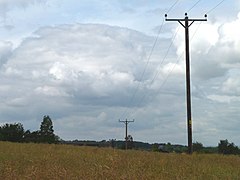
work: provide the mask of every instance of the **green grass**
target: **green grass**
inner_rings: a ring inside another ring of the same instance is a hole
[[[30,144],[23,144],[4,142],[0,142],[0,179],[85,179],[138,179],[193,179],[240,179],[240,156],[234,156],[213,155],[195,154],[191,155],[181,154],[166,154],[154,152],[136,151],[132,150],[126,151],[107,148],[86,147],[82,147],[67,145]]]

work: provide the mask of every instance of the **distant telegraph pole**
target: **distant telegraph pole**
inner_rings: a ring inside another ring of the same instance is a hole
[[[130,122],[134,122],[134,120],[130,121],[128,121],[127,119],[124,121],[119,120],[119,122],[126,124],[125,125],[125,147],[126,151],[128,147],[127,148],[127,143],[128,131],[127,133],[128,129],[127,131],[128,125]]]
[[[188,153],[191,154],[192,154],[193,149],[192,148],[192,127],[191,108],[191,98],[190,79],[190,64],[189,45],[189,27],[196,21],[207,21],[207,16],[205,13],[205,19],[189,19],[187,15],[187,13],[185,13],[185,18],[183,19],[167,19],[167,14],[165,14],[166,21],[176,21],[180,23],[185,29],[185,39],[186,57],[186,86],[187,104],[187,118],[188,136]],[[184,22],[186,23],[183,23]]]

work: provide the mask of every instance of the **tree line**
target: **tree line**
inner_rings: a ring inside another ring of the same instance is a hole
[[[44,116],[40,126],[40,130],[35,131],[31,132],[30,130],[26,130],[25,132],[23,125],[20,123],[9,124],[7,123],[1,126],[0,127],[0,141],[20,142],[25,142],[44,143],[58,143],[60,138],[56,135],[54,134],[53,125],[51,118],[47,115],[48,116]]]
[[[237,147],[234,143],[230,143],[227,139],[225,140],[220,140],[217,147],[204,147],[202,143],[198,142],[194,142],[193,145],[193,152],[198,153],[202,153],[211,154],[215,153],[227,155],[230,154],[238,155],[240,154],[240,150],[238,146]],[[188,147],[187,146],[179,145],[173,145],[170,143],[164,144],[166,143],[158,144],[156,143],[152,145],[152,151],[166,152],[168,153],[172,152],[179,153],[184,153],[188,151]]]
[[[217,148],[215,148],[215,152],[213,151],[212,153],[216,153],[228,155],[226,154],[236,154],[234,155],[240,154],[240,149],[232,142],[231,144],[227,139],[225,140],[220,140],[220,142],[218,144]],[[196,142],[197,143],[193,143],[193,151],[195,152],[202,153],[206,153],[210,150],[212,149],[208,148],[204,148],[202,143]],[[214,150],[213,148],[212,150]]]
[[[92,141],[80,141],[76,140],[72,141],[66,141],[60,140],[58,136],[54,134],[53,125],[51,118],[47,115],[48,116],[44,116],[40,126],[40,130],[34,131],[26,130],[25,132],[23,125],[20,123],[9,124],[7,123],[1,126],[0,127],[0,141],[21,142],[47,143],[59,143],[59,142],[67,144],[80,145],[89,145],[93,146],[104,147],[109,146],[114,148],[125,149],[125,141],[116,141],[115,139],[111,139],[108,141],[104,140],[100,142]],[[187,146],[179,145],[173,145],[170,143],[164,144],[166,143],[159,144],[157,143],[151,144],[133,141],[132,135],[129,135],[128,140],[128,149],[145,149],[147,150],[152,149],[152,151],[169,152],[173,152],[180,153],[187,152]],[[230,143],[227,139],[225,140],[220,140],[217,147],[204,147],[202,143],[197,142],[193,143],[193,151],[197,153],[208,153],[231,154],[240,154],[240,149],[234,143]]]

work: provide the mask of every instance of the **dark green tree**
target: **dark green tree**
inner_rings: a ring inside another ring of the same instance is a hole
[[[151,147],[152,151],[157,152],[159,151],[158,147],[160,146],[156,143],[154,143],[154,145],[153,143]]]
[[[32,142],[36,143],[40,142],[40,136],[41,138],[40,133],[40,131],[36,131],[30,132],[30,130],[27,130],[24,134],[24,136],[23,141],[26,142]]]
[[[225,140],[220,140],[220,143],[218,145],[218,153],[223,154],[239,154],[239,149],[238,147],[233,144],[235,143],[229,143],[227,139]]]
[[[133,149],[134,148],[134,144],[133,137],[130,135],[128,135],[127,138],[127,149]]]
[[[174,150],[174,149],[173,145],[169,142],[165,145],[164,150],[166,152],[173,152]]]
[[[51,143],[55,143],[56,141],[56,136],[54,135],[53,124],[51,118],[49,116],[45,116],[44,115],[43,120],[41,124],[39,133],[40,137],[40,142]]]
[[[194,142],[196,143],[193,143],[193,151],[196,152],[201,152],[203,149],[203,144],[198,142]]]
[[[16,123],[12,124],[6,124],[1,126],[0,129],[0,140],[5,141],[17,142],[21,142],[23,140],[24,130],[23,125],[20,123]]]

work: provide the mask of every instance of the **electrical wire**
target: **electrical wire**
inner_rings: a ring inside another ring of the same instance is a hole
[[[174,65],[173,65],[171,70],[169,70],[167,75],[159,87],[158,91],[160,91],[167,81],[172,73],[176,66],[182,58],[183,54],[184,56],[184,50],[181,55],[180,57],[179,55],[179,57]],[[226,0],[223,0],[221,1],[215,6],[206,13],[206,14],[210,14],[213,11],[225,1]],[[198,26],[190,39],[190,41],[192,41],[199,29],[202,23],[201,21]],[[190,11],[202,0],[200,0],[196,2],[188,11]],[[139,103],[138,106],[141,104],[146,97],[146,92],[143,97]],[[135,110],[130,117],[132,116],[134,112],[136,112]]]
[[[162,60],[156,69],[158,69],[159,65],[160,67],[166,59],[173,44],[177,34],[180,28],[179,25],[175,33],[172,38],[170,45],[169,45],[164,57],[163,58]],[[157,78],[159,76],[160,72],[161,71],[157,71],[154,76],[150,83],[148,84],[151,86]],[[137,107],[140,106],[140,105],[145,98],[147,93],[148,92],[145,92],[141,99],[139,101],[137,105]]]
[[[180,57],[173,66],[171,70],[169,72],[165,79],[163,81],[159,88],[159,90],[162,88],[167,81],[171,74],[175,68],[177,64],[178,64],[184,53],[184,51]],[[190,37],[190,41],[194,38],[202,23],[201,21],[198,26],[194,32],[191,38]],[[226,0],[223,0],[221,1],[215,6],[206,13],[208,14],[214,10],[221,4]],[[194,5],[195,6],[192,6],[189,10],[189,11],[193,9],[201,0],[197,1]]]
[[[163,64],[163,63],[166,59],[171,48],[173,44],[177,34],[180,28],[181,27],[178,27],[175,33],[172,38],[171,42],[167,50],[165,55],[162,60],[159,66]],[[153,83],[159,75],[160,72],[158,71],[155,75],[150,84],[154,84]]]
[[[145,73],[151,57],[154,49],[157,43],[158,39],[163,27],[165,21],[164,18],[160,27],[156,38],[152,47],[150,51],[150,53],[147,59],[147,63],[146,64],[143,72],[140,79],[135,91],[134,92],[131,98],[129,103],[130,105],[131,106],[135,98],[140,86],[140,84],[143,78]],[[176,0],[172,6],[171,6],[167,12],[170,12],[175,6],[178,2],[180,0]],[[120,117],[121,117],[120,119],[125,116],[126,116],[126,115],[128,111],[128,109],[126,109],[122,114]]]
[[[149,64],[151,57],[153,53],[153,51],[157,43],[158,39],[163,27],[165,20],[164,22],[164,18],[162,22],[162,23],[158,31],[158,33],[156,37],[153,45],[150,51],[149,55],[147,59],[147,62],[144,69],[139,81],[138,80],[138,84],[129,102],[130,106],[132,105],[133,101],[134,100],[137,93],[139,89],[140,85],[141,82],[146,72],[146,70]],[[127,114],[128,109],[127,108],[123,114],[122,114],[120,119]]]
[[[170,75],[173,71],[180,60],[182,58],[183,54],[182,52],[182,55],[180,57],[173,66],[171,70],[169,72],[165,79],[163,81],[161,85],[160,86],[159,91],[162,88],[167,81]],[[208,14],[214,10],[221,4],[226,0],[223,0],[221,1],[209,11],[208,10]],[[201,21],[198,26],[192,36],[190,40],[192,40],[196,34],[202,23]],[[151,86],[155,80],[158,76],[160,72],[157,72],[154,77],[150,84]],[[188,12],[192,10],[201,0],[198,0],[188,11]],[[166,57],[164,57],[162,62],[164,61],[168,54],[170,48],[173,42],[173,40],[171,44],[169,47],[165,56]],[[138,107],[144,99],[145,99],[146,93],[145,93],[143,97],[138,104]]]
[[[218,3],[218,4],[208,11],[207,12],[206,14],[209,14],[213,11],[225,1],[226,0],[223,0]]]
[[[181,54],[182,55],[178,57],[177,60],[172,67],[171,70],[168,71],[167,75],[162,82],[158,89],[158,91],[160,91],[167,81],[172,73],[176,66],[180,61],[182,58],[184,54],[184,50]],[[198,26],[194,32],[191,38],[190,39],[191,42],[193,38],[194,38],[202,23],[201,21]],[[146,92],[140,100],[137,106],[138,107],[139,107],[141,103],[145,100],[147,94]],[[131,118],[134,113],[135,112],[137,111],[133,111],[132,114],[132,115],[130,115]],[[154,82],[153,80],[150,84],[152,85],[153,81]],[[159,71],[158,74],[160,73]]]
[[[166,13],[169,13],[175,6],[179,1],[180,0],[176,0],[174,4],[170,7]]]
[[[201,0],[199,0],[186,12],[190,12]]]
[[[183,51],[175,63],[172,68],[168,73],[168,74],[161,85],[160,86],[159,91],[167,81],[169,77],[175,68],[176,66],[182,58],[184,54],[184,51]],[[201,21],[198,26],[194,32],[191,38],[190,37],[190,41],[192,41],[200,27],[202,23]]]

